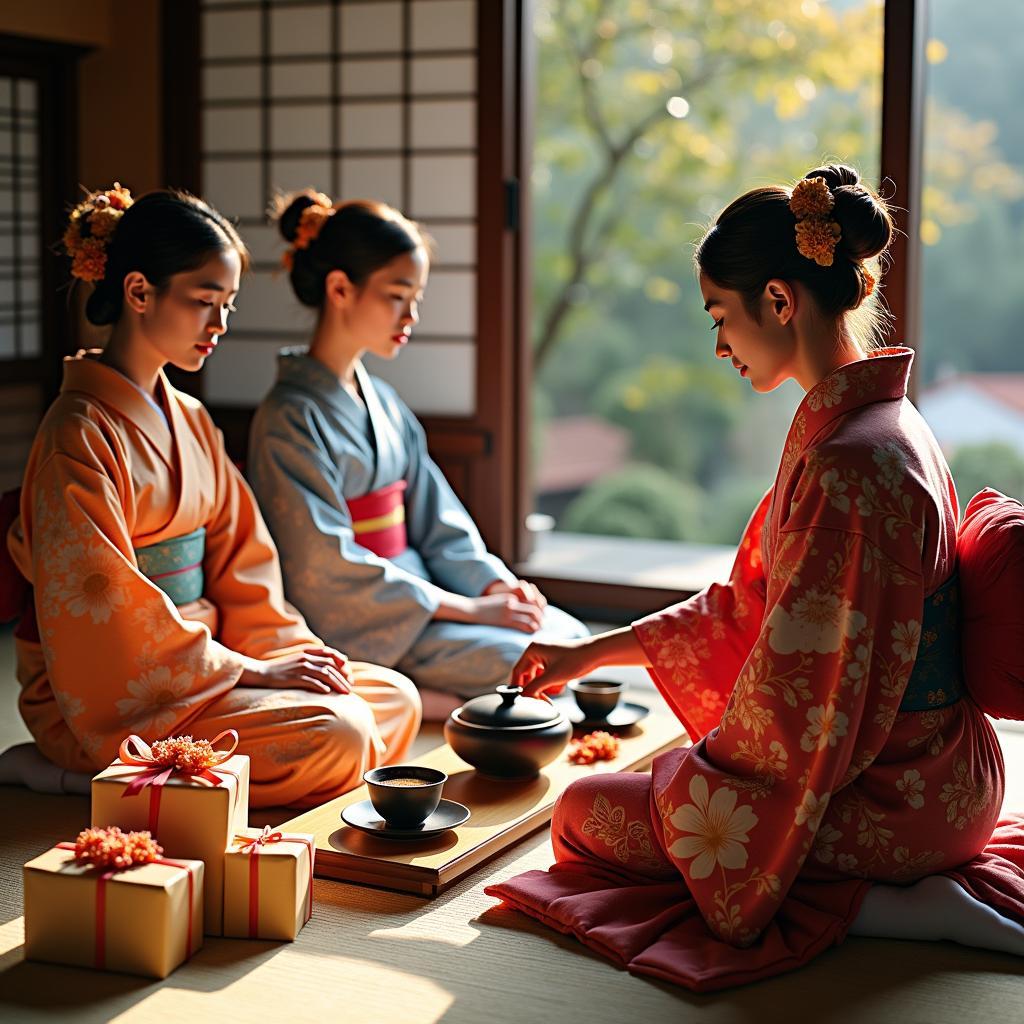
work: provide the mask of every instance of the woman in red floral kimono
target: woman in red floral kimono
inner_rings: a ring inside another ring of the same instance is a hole
[[[551,833],[557,862],[550,872],[530,872],[487,890],[631,969],[704,991],[769,976],[801,964],[853,932],[911,938],[946,938],[1024,953],[1024,831],[1019,820],[999,823],[1004,766],[993,727],[966,693],[960,666],[956,575],[957,499],[947,465],[934,437],[905,394],[913,353],[906,348],[871,348],[881,322],[871,268],[890,241],[894,227],[884,203],[846,166],[813,170],[794,188],[758,188],[731,203],[696,250],[701,289],[717,333],[716,352],[763,393],[794,377],[806,392],[790,429],[774,486],[761,502],[744,532],[730,579],[627,628],[576,642],[531,646],[516,667],[512,680],[534,695],[558,691],[568,680],[604,665],[644,664],[694,742],[655,759],[652,774],[597,775],[571,785],[556,806]]]

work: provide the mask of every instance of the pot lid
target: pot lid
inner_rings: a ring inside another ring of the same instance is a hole
[[[461,720],[471,724],[495,728],[542,726],[550,725],[562,717],[560,712],[547,701],[523,696],[521,688],[508,685],[499,685],[495,691],[469,700],[456,713]]]

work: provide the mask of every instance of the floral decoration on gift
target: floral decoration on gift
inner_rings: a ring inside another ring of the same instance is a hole
[[[80,832],[75,842],[74,857],[76,861],[106,868],[123,869],[156,861],[162,856],[163,849],[155,840],[149,831],[135,831],[123,832],[118,826],[108,827],[90,827]]]
[[[612,760],[619,754],[620,742],[618,738],[605,731],[594,731],[572,742],[568,754],[569,761],[574,764],[590,764],[597,761]]]
[[[72,259],[71,274],[80,280],[91,282],[101,281],[105,274],[107,259],[107,248],[120,219],[133,202],[130,191],[116,182],[112,189],[88,194],[71,212],[68,225],[62,239],[65,251]]]
[[[140,736],[133,734],[122,741],[119,750],[119,762],[144,769],[128,786],[125,795],[133,795],[149,785],[162,786],[171,777],[177,775],[212,786],[221,785],[221,779],[214,773],[233,755],[238,743],[237,730],[225,730],[212,740],[195,739],[190,735],[172,737],[147,744]],[[217,744],[227,736],[231,745],[225,749],[217,749]]]

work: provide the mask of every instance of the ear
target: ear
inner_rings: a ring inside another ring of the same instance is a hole
[[[334,269],[329,272],[325,279],[325,302],[335,308],[343,308],[349,305],[355,296],[356,288],[344,270]]]
[[[770,310],[779,325],[783,326],[789,323],[795,314],[797,298],[795,290],[789,283],[781,279],[770,279],[764,289],[763,300]]]
[[[144,275],[139,271],[132,271],[125,276],[123,283],[123,297],[125,305],[138,314],[143,314],[147,311],[150,300],[154,290]]]

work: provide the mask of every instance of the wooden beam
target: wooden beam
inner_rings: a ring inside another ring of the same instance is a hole
[[[881,158],[881,192],[894,204],[899,233],[890,250],[891,265],[884,275],[884,296],[896,320],[893,341],[916,349],[920,342],[920,231],[922,176],[922,139],[923,133],[928,0],[887,0],[885,7]]]

